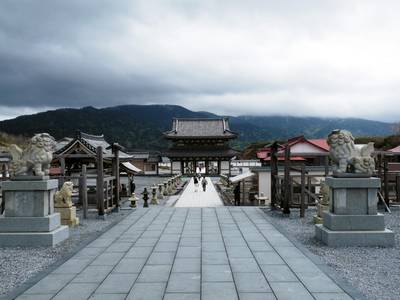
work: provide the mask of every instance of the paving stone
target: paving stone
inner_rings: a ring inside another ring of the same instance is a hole
[[[205,282],[226,282],[233,281],[231,270],[229,265],[204,265],[202,268],[202,281]]]
[[[162,300],[163,298],[164,293],[165,289],[165,283],[135,283],[127,298],[125,299],[130,300]]]
[[[60,266],[55,270],[51,273],[58,274],[77,274],[81,272],[92,260],[90,259],[70,259]]]
[[[172,265],[175,257],[175,253],[173,252],[153,252],[150,256],[147,262],[147,264],[152,265]]]
[[[143,258],[123,258],[118,264],[113,271],[113,273],[139,273],[143,267],[147,259]]]
[[[202,237],[202,241],[207,242],[222,242],[223,240],[221,235],[219,234],[203,234]]]
[[[95,283],[70,283],[59,292],[53,299],[58,300],[64,300],[62,299],[68,300],[72,299],[76,300],[80,300],[80,299],[84,300],[88,299],[92,292],[96,289],[98,285]]]
[[[253,256],[253,255],[250,250],[247,246],[242,247],[236,246],[232,247],[230,246],[226,246],[227,253],[229,258],[252,258]]]
[[[155,282],[167,282],[170,275],[170,273],[172,266],[170,265],[145,265],[137,280],[137,282],[148,282],[146,283]]]
[[[295,282],[271,282],[270,284],[273,291],[277,297],[278,299],[293,300],[310,300],[314,299],[312,296],[301,283]]]
[[[166,293],[163,299],[164,300],[200,300],[200,294],[198,293]]]
[[[72,257],[72,259],[93,259],[100,254],[104,252],[106,248],[93,247],[85,247]]]
[[[41,280],[36,284],[25,292],[25,294],[55,294],[65,286],[75,275],[76,274],[50,274]]]
[[[119,260],[123,257],[124,253],[110,252],[112,253],[104,253],[99,255],[91,264],[92,265],[109,265],[113,266],[117,264],[118,264]]]
[[[133,243],[131,242],[118,242],[114,243],[105,250],[105,252],[126,252],[132,247]]]
[[[257,273],[261,271],[255,259],[253,258],[233,258],[229,260],[231,265],[232,271],[232,272],[237,273],[243,272],[246,273],[253,272]]]
[[[105,238],[99,238],[90,243],[87,247],[91,247],[104,248],[109,246],[114,242],[115,238],[103,239]]]
[[[127,252],[125,257],[128,258],[148,258],[153,250],[153,247],[138,247],[134,246]]]
[[[111,273],[103,282],[98,288],[95,292],[97,294],[108,294],[106,293],[114,294],[123,293],[127,294],[129,292],[135,281],[138,276],[138,274],[123,274]]]
[[[179,242],[181,235],[179,234],[163,234],[160,239],[160,242]]]
[[[301,273],[316,273],[320,272],[320,269],[307,258],[287,258],[285,261],[289,266],[296,274]]]
[[[54,294],[39,294],[35,295],[27,294],[22,294],[15,299],[18,300],[49,300],[54,297]]]
[[[176,258],[173,265],[172,272],[177,273],[187,273],[185,272],[194,273],[200,273],[201,271],[201,263],[200,258]]]
[[[299,281],[295,274],[293,273],[287,265],[260,265],[261,268],[265,276],[269,282],[273,282],[275,281],[279,282],[288,281]]]
[[[147,247],[151,246],[150,247],[154,246],[158,241],[158,238],[140,238],[135,242],[134,246],[138,247],[142,246]]]
[[[276,298],[272,292],[270,293],[239,293],[239,296],[240,300],[276,300]]]
[[[262,273],[258,273],[235,273],[233,274],[236,287],[237,287],[238,292],[271,292],[271,290],[269,286]]]
[[[316,300],[351,300],[354,298],[352,298],[348,295],[344,293],[312,293]]]
[[[202,264],[214,264],[225,265],[229,263],[228,260],[227,254],[224,252],[203,252],[202,255]]]
[[[344,291],[338,287],[330,278],[320,271],[321,272],[309,273],[299,273],[297,274],[300,279],[303,283],[308,289],[309,291],[314,292],[327,292],[340,293]]]
[[[158,242],[155,248],[154,247],[154,252],[176,252],[178,247],[178,243],[176,242]]]
[[[254,252],[254,255],[258,263],[261,264],[265,265],[269,264],[274,265],[281,264],[285,264],[285,263],[279,255],[275,252]]]
[[[201,257],[201,247],[180,247],[182,246],[178,247],[176,258],[197,258]]]
[[[265,241],[258,242],[250,241],[252,242],[248,242],[248,245],[251,250],[251,251],[256,252],[263,252],[274,251],[270,244],[269,243]]]
[[[170,293],[199,293],[200,291],[200,277],[201,279],[200,273],[171,273],[171,274],[167,287],[167,292]]]
[[[202,251],[205,252],[216,252],[225,251],[225,245],[222,243],[224,242],[203,242],[202,245]]]
[[[81,283],[99,283],[103,281],[108,275],[111,271],[113,267],[114,266],[89,266],[83,270],[78,276],[74,278],[72,282]]]
[[[179,247],[200,247],[201,245],[201,238],[191,237],[182,237],[180,241]]]
[[[57,294],[58,298],[86,299],[92,295],[91,299],[164,299],[202,299],[233,300],[239,297],[243,300],[274,299],[314,299],[351,299],[325,274],[283,235],[268,222],[257,208],[234,207],[182,209],[153,207],[147,210],[138,210],[78,253],[63,265],[19,297],[21,299],[48,299]]]
[[[202,300],[237,300],[238,298],[234,283],[232,282],[204,282],[202,285]]]
[[[287,258],[306,258],[306,256],[296,247],[275,247],[276,252],[282,257],[286,259]]]

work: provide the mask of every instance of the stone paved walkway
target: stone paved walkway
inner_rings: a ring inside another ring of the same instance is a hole
[[[332,299],[343,300],[352,299],[284,236],[280,233],[266,220],[262,211],[252,207],[222,207],[218,208],[142,208],[131,214],[121,222],[109,230],[23,294],[17,299],[108,299],[140,299],[153,300],[190,299],[247,300],[264,299]]]
[[[204,193],[200,182],[196,193],[196,188],[194,184],[193,178],[191,178],[187,186],[180,197],[174,207],[219,207],[224,205],[217,192],[212,182],[209,177],[206,177],[208,184]]]

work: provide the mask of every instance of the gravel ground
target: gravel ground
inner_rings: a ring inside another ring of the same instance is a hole
[[[299,219],[299,210],[293,209],[290,217],[283,217],[281,213],[276,211],[265,210],[267,216],[270,221],[279,228],[283,229],[291,236],[300,242],[313,253],[317,255],[328,265],[337,271],[337,274],[356,288],[369,299],[400,299],[400,208],[392,208],[392,214],[386,214],[385,217],[386,226],[395,232],[396,248],[367,247],[356,247],[330,248],[322,244],[314,239],[314,225],[311,217],[315,214],[315,209],[311,208],[307,210],[305,219]]]
[[[78,247],[95,234],[103,231],[113,223],[119,221],[133,211],[131,210],[122,210],[118,213],[114,213],[108,214],[105,220],[96,219],[97,212],[93,211],[89,211],[88,219],[83,220],[82,215],[82,211],[77,210],[77,214],[81,221],[80,225],[70,229],[70,238],[66,241],[53,248],[42,247],[32,248],[12,247],[14,248],[0,248],[0,296],[3,296],[19,286],[24,282],[31,278],[39,272],[45,270],[54,263],[76,251]],[[135,178],[137,195],[142,192],[144,188],[165,180],[165,178],[157,177],[138,177]],[[129,202],[125,202],[121,206],[128,206]]]

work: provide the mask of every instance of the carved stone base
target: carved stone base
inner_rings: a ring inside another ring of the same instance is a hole
[[[56,212],[60,213],[61,217],[61,224],[64,225],[72,226],[79,225],[79,218],[76,217],[76,207],[72,206],[70,207],[55,207],[55,212]]]

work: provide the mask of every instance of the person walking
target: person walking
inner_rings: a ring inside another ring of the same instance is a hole
[[[208,183],[205,177],[206,176],[204,176],[201,182],[203,188],[203,192],[206,192],[206,188]]]
[[[195,175],[193,181],[194,179],[194,183],[195,189],[194,187],[194,192],[197,192],[198,190],[199,185],[199,181],[197,177],[197,175]]]

